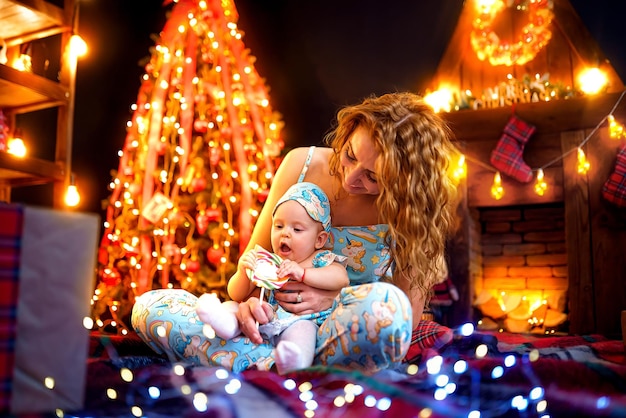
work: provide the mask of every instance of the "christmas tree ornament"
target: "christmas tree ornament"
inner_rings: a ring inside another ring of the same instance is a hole
[[[194,122],[194,131],[198,133],[206,133],[208,129],[208,121],[205,119],[196,119]]]
[[[602,187],[602,195],[605,199],[621,208],[626,207],[626,145],[624,145],[618,150],[617,158],[614,170]]]
[[[121,276],[119,272],[115,269],[105,269],[105,270],[102,275],[102,283],[103,283],[107,286],[113,286],[118,285],[121,281]]]
[[[203,177],[194,177],[191,182],[191,186],[194,192],[199,192],[205,189],[207,183],[205,178]]]
[[[266,200],[269,194],[269,189],[264,189],[260,191],[259,191],[257,195],[259,202],[264,203]]]
[[[181,253],[180,252],[180,248],[175,244],[167,244],[163,245],[163,255],[164,255],[171,258],[176,256]]]
[[[221,259],[224,255],[224,251],[221,247],[211,246],[207,251],[207,259],[211,264],[216,265],[220,263]]]
[[[196,229],[200,235],[202,235],[206,232],[209,222],[209,218],[205,212],[206,211],[200,211],[196,216]]]
[[[197,273],[200,269],[200,262],[196,259],[191,259],[186,262],[186,271],[189,273]]]
[[[144,207],[141,213],[142,216],[153,224],[158,222],[164,215],[168,208],[172,206],[172,202],[166,196],[161,193],[154,193],[148,203]]]
[[[222,215],[221,211],[219,209],[215,208],[210,208],[205,211],[205,213],[209,222],[212,222],[219,221]]]
[[[219,163],[222,155],[219,149],[214,148],[210,148],[209,153],[209,162],[211,167],[216,167]]]
[[[157,154],[161,156],[165,154],[168,149],[168,145],[164,142],[163,141],[159,141],[157,145],[156,150]]]
[[[138,196],[141,191],[141,185],[138,183],[132,183],[128,186],[128,190],[131,196],[135,197]]]
[[[536,127],[513,115],[506,124],[502,135],[495,149],[492,151],[490,159],[492,165],[500,171],[522,183],[529,183],[533,177],[531,168],[524,162],[523,157],[524,148],[530,137],[535,132]]]

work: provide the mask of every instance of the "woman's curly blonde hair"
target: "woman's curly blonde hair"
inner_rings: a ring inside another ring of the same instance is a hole
[[[356,105],[342,108],[337,114],[336,127],[325,136],[325,141],[334,151],[330,161],[330,174],[340,177],[340,153],[356,127],[363,127],[368,130],[380,156],[377,160],[376,167],[377,180],[380,191],[377,202],[381,220],[389,226],[386,240],[391,252],[391,258],[395,265],[393,277],[395,283],[400,274],[410,278],[410,288],[417,288],[427,297],[440,267],[448,237],[455,225],[454,218],[456,207],[456,188],[448,173],[450,161],[457,151],[452,143],[452,133],[447,125],[420,96],[407,92],[386,94],[379,97],[371,97]]]

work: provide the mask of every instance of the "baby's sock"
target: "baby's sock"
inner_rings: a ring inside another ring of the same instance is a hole
[[[240,330],[235,313],[238,308],[237,302],[229,301],[222,303],[216,295],[212,293],[206,293],[201,295],[196,306],[196,313],[201,321],[212,328],[217,336],[223,339],[230,339],[240,334]]]
[[[305,368],[311,366],[313,358],[312,354],[308,356],[295,342],[282,340],[277,344],[275,352],[275,363],[279,374],[284,374],[291,371]]]

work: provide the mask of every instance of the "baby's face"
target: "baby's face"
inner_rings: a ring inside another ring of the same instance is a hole
[[[310,217],[304,208],[297,201],[289,200],[278,206],[274,213],[271,234],[272,250],[282,258],[298,262],[302,262],[317,250],[316,243],[322,228],[321,224]]]

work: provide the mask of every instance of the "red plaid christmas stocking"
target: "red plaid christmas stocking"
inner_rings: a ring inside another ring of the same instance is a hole
[[[527,183],[531,181],[532,177],[532,170],[523,160],[523,150],[530,137],[535,132],[536,127],[527,123],[513,114],[506,125],[504,131],[495,149],[492,151],[490,160],[493,166],[505,174],[514,178],[523,183]]]
[[[617,155],[617,159],[614,171],[603,185],[602,192],[603,197],[608,201],[620,207],[626,207],[626,144],[620,148]]]

